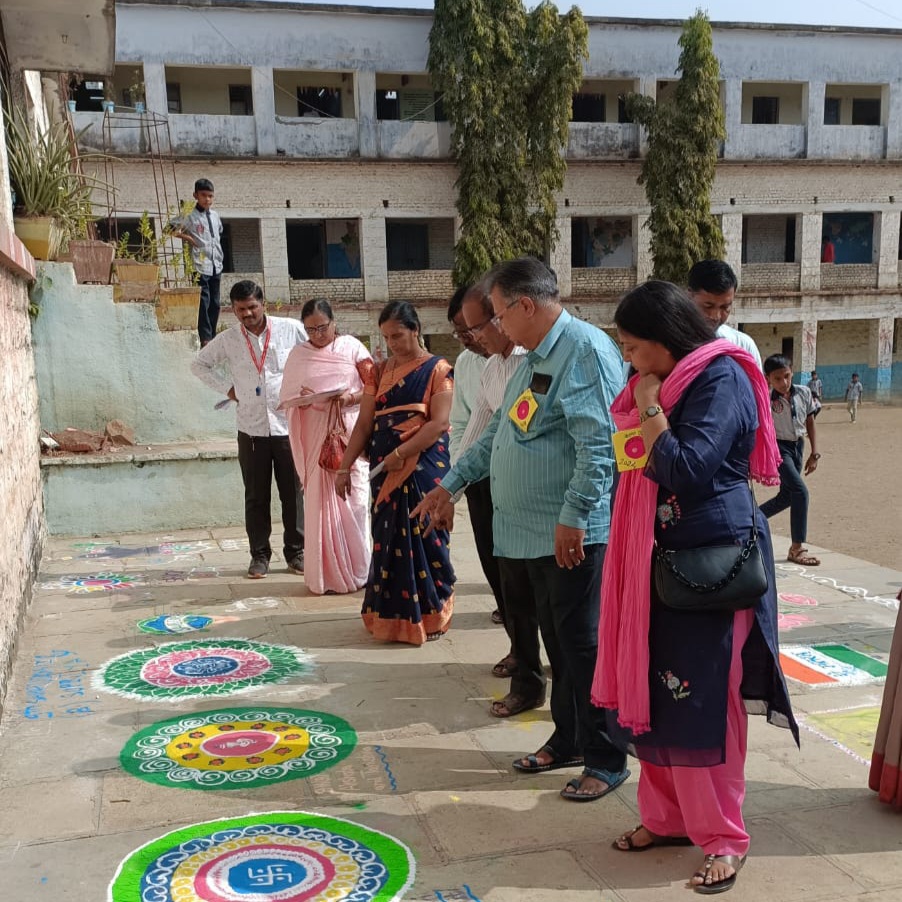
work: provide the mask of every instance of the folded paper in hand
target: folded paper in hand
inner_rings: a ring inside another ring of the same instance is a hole
[[[305,407],[340,396],[347,390],[347,385],[331,390],[301,395],[295,398],[289,399],[280,403],[277,409],[281,410],[296,407]]]

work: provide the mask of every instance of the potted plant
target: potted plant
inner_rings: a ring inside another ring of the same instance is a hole
[[[111,268],[117,248],[111,243],[96,239],[92,224],[94,220],[89,207],[77,221],[74,236],[68,242],[68,256],[75,270],[76,280],[79,284],[95,283],[102,284],[109,284],[111,277]]]
[[[140,219],[138,229],[138,247],[132,247],[130,232],[123,233],[117,244],[114,262],[115,271],[120,282],[146,283],[156,285],[159,280],[159,260],[160,242],[155,235],[148,211],[144,210]]]
[[[16,105],[6,108],[6,139],[10,177],[15,195],[14,210],[14,225],[16,233],[34,257],[45,260],[55,259],[65,242],[74,231],[77,218],[90,208],[91,182],[73,171],[67,122],[55,122],[44,132],[34,130],[23,108]]]
[[[192,329],[196,327],[200,295],[199,277],[193,261],[190,246],[184,242],[177,249],[174,255],[167,260],[167,276],[158,296],[157,317],[161,330]],[[188,201],[183,205],[178,217],[172,218],[164,230],[164,238],[168,240],[178,230],[179,224],[194,206],[193,201]]]
[[[130,102],[136,113],[145,113],[145,86],[140,69],[136,67],[132,73],[133,81],[126,90]]]

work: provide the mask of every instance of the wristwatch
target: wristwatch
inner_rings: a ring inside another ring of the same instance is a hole
[[[821,459],[821,454],[819,453],[812,453],[810,456],[815,460],[817,461]]]
[[[643,423],[647,420],[655,416],[664,412],[662,407],[658,405],[653,405],[641,412],[639,417],[640,423]]]

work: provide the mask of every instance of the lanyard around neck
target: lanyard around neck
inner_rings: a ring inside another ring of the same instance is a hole
[[[258,363],[257,356],[246,329],[243,325],[241,327],[251,358],[261,380],[262,381],[265,362],[270,342],[271,334],[271,327],[268,323],[261,357]]]

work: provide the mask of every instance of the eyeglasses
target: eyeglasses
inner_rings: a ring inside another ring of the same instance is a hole
[[[309,326],[305,327],[308,335],[324,335],[334,324],[332,321],[323,325],[317,326]]]
[[[518,304],[522,300],[522,296],[518,296],[516,299],[506,304],[503,310],[499,313],[492,317],[489,321],[495,328],[500,328],[504,316],[507,311],[508,310]]]
[[[463,338],[472,334],[471,330],[468,328],[466,329],[456,329],[451,332],[452,337],[457,340],[462,340]]]

